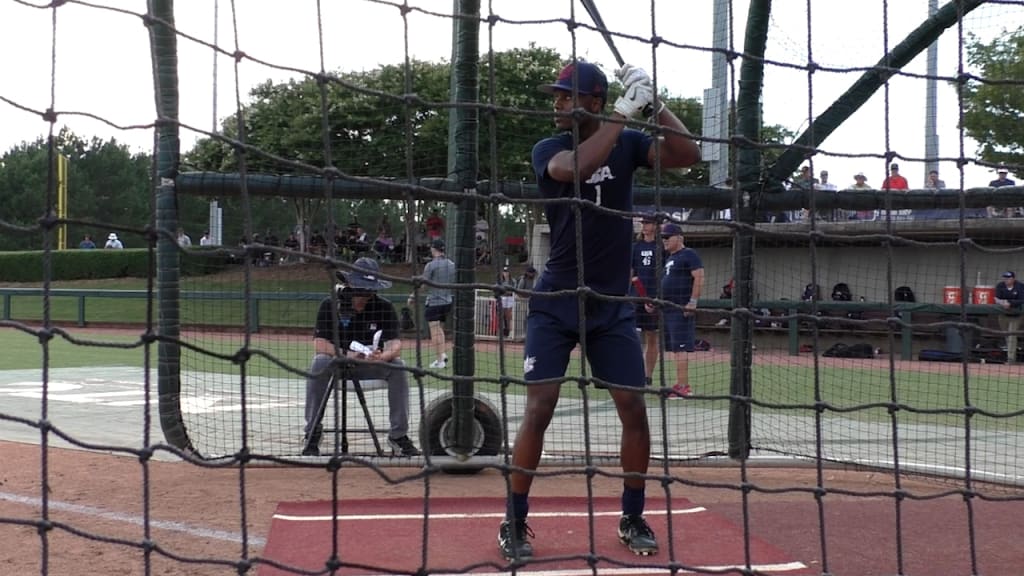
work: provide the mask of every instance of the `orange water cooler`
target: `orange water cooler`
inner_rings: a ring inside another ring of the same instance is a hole
[[[943,288],[943,304],[960,304],[962,300],[962,289],[958,286],[947,286]]]
[[[972,304],[995,304],[995,288],[987,286],[975,286],[972,290]]]

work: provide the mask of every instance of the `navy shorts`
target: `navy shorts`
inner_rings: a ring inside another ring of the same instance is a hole
[[[636,303],[635,305],[636,327],[642,331],[657,331],[659,322],[658,320],[657,311],[650,313],[646,311],[644,303]]]
[[[641,344],[637,333],[633,303],[602,300],[596,297],[587,298],[585,308],[585,334],[580,334],[578,301],[575,295],[552,297],[536,295],[530,297],[527,319],[524,358],[524,378],[528,381],[562,378],[566,373],[572,351],[581,341],[585,341],[587,357],[593,377],[602,381],[625,386],[643,387],[645,375]],[[550,292],[551,288],[539,281],[533,290],[540,293]]]
[[[431,322],[436,321],[445,322],[449,313],[451,308],[451,304],[445,304],[441,305],[436,305],[426,306],[424,310],[424,317],[427,322]]]
[[[681,309],[674,307],[665,307],[664,312],[664,352],[693,352],[695,337],[695,315],[685,315]]]

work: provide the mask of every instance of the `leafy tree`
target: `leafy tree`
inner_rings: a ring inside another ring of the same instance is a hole
[[[304,166],[321,167],[329,163],[350,176],[376,178],[442,178],[448,176],[448,152],[451,64],[413,60],[408,64],[390,64],[369,71],[333,72],[322,83],[311,77],[279,83],[266,82],[253,89],[244,110],[246,143],[258,150],[247,153],[246,166],[250,172],[301,174],[308,171]],[[533,45],[482,56],[478,105],[480,127],[478,180],[534,181],[529,151],[537,140],[553,132],[552,99],[534,88],[552,81],[566,61],[557,51]],[[373,235],[379,220],[406,221],[407,233],[414,234],[413,222],[423,222],[434,204],[419,202],[412,213],[403,213],[403,203],[389,200],[335,200],[333,219],[339,226],[358,220]],[[185,157],[186,169],[237,172],[239,160],[232,146],[219,139],[203,139]],[[500,240],[506,232],[524,233],[521,222],[540,221],[539,211],[524,204],[513,204],[491,212],[491,241]],[[662,93],[662,99],[697,135],[701,132],[702,105],[699,100]],[[282,199],[253,198],[251,211],[254,229],[283,224]],[[295,219],[305,230],[322,227],[327,218],[321,199],[293,199]],[[661,175],[661,186],[699,185],[707,182],[706,166],[700,164],[687,171],[667,171]],[[238,139],[237,116],[226,118],[221,131],[227,138]],[[612,101],[621,93],[622,87],[613,80],[608,100]],[[652,184],[655,176],[647,170],[639,176],[641,183]],[[225,199],[226,210],[236,210],[237,200]],[[240,234],[241,222],[226,225]]]
[[[54,138],[54,152],[69,157],[68,191],[68,214],[70,218],[93,221],[97,225],[69,227],[68,247],[76,247],[81,234],[91,234],[99,244],[109,230],[107,223],[142,229],[150,223],[151,189],[150,158],[147,154],[135,153],[113,139],[105,141],[95,138],[85,140],[64,127]],[[49,170],[49,147],[46,139],[39,138],[33,142],[24,142],[12,148],[0,156],[0,205],[4,206],[4,220],[23,226],[34,226],[46,213]],[[42,239],[38,234],[12,235],[3,233],[0,237],[0,250],[29,250],[42,248]],[[55,211],[56,196],[50,199]]]
[[[979,76],[985,80],[969,80],[963,87],[964,110],[962,123],[968,135],[977,141],[980,147],[979,156],[987,162],[1017,165],[1024,164],[1024,127],[1019,120],[1024,114],[1024,93],[1017,82],[1024,77],[1024,26],[986,43],[973,36],[967,44],[968,63],[977,69]]]

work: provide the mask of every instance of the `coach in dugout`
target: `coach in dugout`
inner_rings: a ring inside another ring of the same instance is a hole
[[[327,398],[334,371],[332,364],[336,351],[334,339],[337,330],[337,350],[349,357],[359,359],[351,368],[350,376],[360,380],[387,380],[390,426],[388,441],[394,455],[409,457],[421,454],[408,436],[409,388],[407,374],[400,356],[402,346],[398,315],[390,302],[378,296],[377,291],[391,287],[391,282],[379,278],[380,269],[376,259],[361,257],[354,262],[355,271],[336,273],[341,283],[335,286],[335,296],[326,298],[320,304],[314,330],[314,356],[306,383],[304,455],[318,456],[322,430],[320,408]]]

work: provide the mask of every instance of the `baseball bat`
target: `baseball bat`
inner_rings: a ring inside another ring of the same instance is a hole
[[[618,50],[614,42],[614,38],[610,33],[605,25],[601,16],[593,0],[581,0],[582,5],[591,18],[597,28],[598,28],[617,63],[620,68],[624,66],[625,62]]]
[[[608,30],[593,0],[581,0],[581,3],[595,25],[599,30],[618,65],[620,69],[625,65],[625,61],[619,52],[615,44],[614,39]],[[653,106],[649,104],[643,108],[643,114],[646,116],[651,116],[653,112]]]

